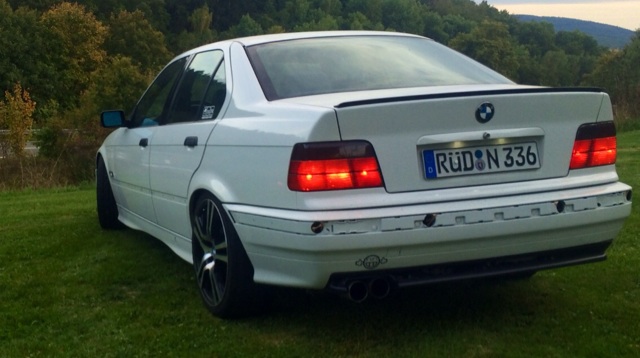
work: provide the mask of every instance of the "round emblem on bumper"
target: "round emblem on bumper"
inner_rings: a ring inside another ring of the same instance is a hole
[[[380,265],[386,263],[387,259],[383,257],[382,258],[376,255],[370,255],[365,258],[357,261],[356,264],[358,266],[363,266],[364,268],[369,270],[374,269]]]

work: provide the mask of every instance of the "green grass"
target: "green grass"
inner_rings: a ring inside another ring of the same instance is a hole
[[[294,290],[281,290],[273,310],[261,316],[237,321],[222,321],[208,314],[200,301],[190,267],[157,240],[136,231],[102,232],[97,224],[93,188],[85,186],[81,188],[0,193],[0,357],[27,357],[60,356],[83,357],[182,356],[225,357],[411,357],[441,356],[478,357],[640,357],[640,219],[637,205],[622,232],[609,250],[609,258],[606,262],[541,272],[528,281],[459,283],[425,287],[403,291],[385,300],[355,304],[333,296]],[[640,132],[620,133],[618,170],[622,180],[640,188]]]

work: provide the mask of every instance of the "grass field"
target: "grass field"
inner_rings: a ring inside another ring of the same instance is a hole
[[[101,232],[96,219],[93,187],[0,193],[0,357],[41,357],[58,356],[83,357],[186,356],[215,357],[451,357],[640,357],[640,218],[637,204],[623,231],[608,252],[610,258],[605,262],[538,273],[529,281],[460,283],[433,286],[403,291],[385,300],[356,304],[336,297],[293,290],[281,290],[272,311],[258,317],[236,321],[223,321],[209,315],[200,301],[190,266],[153,238],[135,231]],[[620,134],[618,170],[623,181],[640,189],[640,131]]]

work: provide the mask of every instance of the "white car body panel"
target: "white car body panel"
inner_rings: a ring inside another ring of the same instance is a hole
[[[267,36],[227,41],[195,49],[177,58],[217,48],[225,52],[227,97],[218,119],[183,124],[115,130],[105,141],[98,153],[106,162],[121,222],[161,239],[184,260],[191,262],[190,206],[203,191],[213,194],[224,206],[253,265],[255,282],[317,289],[328,288],[333,274],[375,274],[378,270],[401,269],[547,251],[605,243],[614,239],[631,209],[630,187],[619,182],[614,165],[569,171],[569,162],[576,131],[581,124],[614,120],[608,95],[595,91],[556,91],[512,84],[464,85],[395,89],[326,94],[267,101],[244,46],[291,39],[330,36],[326,32]],[[287,178],[293,146],[297,143],[351,140],[368,140],[376,151],[385,186],[380,188],[311,192],[298,192],[288,189]],[[537,142],[541,169],[426,180],[421,161],[422,150],[429,148],[451,148],[525,141]],[[495,117],[487,124],[478,124],[473,113],[484,101],[496,105]],[[393,34],[369,32],[343,32],[331,36],[398,36]],[[192,148],[183,145],[186,137],[197,137],[198,145]],[[371,256],[379,259],[375,267],[365,267],[364,261]],[[422,221],[431,213],[437,218],[430,228]],[[146,136],[150,145],[142,149],[137,142]],[[325,229],[315,234],[311,227],[320,222]]]
[[[152,202],[148,172],[150,152],[148,148],[140,146],[140,140],[152,137],[156,128],[148,127],[129,130],[117,130],[108,137],[102,151],[108,167],[114,195],[117,201],[124,207],[128,208],[147,220],[155,222],[156,218]]]
[[[338,108],[337,112],[342,140],[363,139],[370,141],[376,150],[384,177],[386,190],[396,192],[422,190],[540,179],[563,176],[567,174],[573,142],[562,139],[574,137],[578,127],[585,122],[594,122],[598,120],[613,120],[600,114],[603,100],[609,97],[601,93],[556,93],[498,94],[470,94],[467,98],[465,90],[457,97],[416,100]],[[425,175],[420,165],[422,149],[434,149],[468,147],[476,145],[501,144],[526,141],[536,141],[542,167],[535,171],[519,171],[497,175],[481,175],[432,180],[424,180]],[[492,102],[497,109],[493,120],[480,128],[472,115],[477,107],[484,102]],[[482,135],[489,135],[490,139],[484,139]]]
[[[244,213],[241,206],[227,205],[236,222],[236,227],[240,235],[248,239],[243,242],[256,270],[254,280],[263,283],[321,289],[327,285],[332,274],[366,271],[359,262],[371,256],[378,257],[381,261],[379,268],[390,269],[483,259],[600,243],[604,237],[615,237],[630,210],[624,191],[629,188],[624,185],[614,184],[594,189],[565,191],[563,196],[574,197],[565,201],[569,207],[564,213],[558,213],[553,202],[557,197],[552,193],[462,201],[454,205],[438,204],[350,211],[338,213],[304,213],[307,220],[276,219],[271,216]],[[438,213],[437,226],[427,228],[422,222],[426,213]],[[310,229],[315,220],[325,221],[325,232],[315,236]],[[298,217],[297,213],[278,212],[280,217]]]
[[[216,121],[207,121],[199,123],[192,123],[185,125],[170,125],[157,127],[156,132],[150,144],[150,185],[157,221],[162,226],[184,237],[191,237],[191,227],[188,216],[175,214],[188,212],[188,190],[191,177],[200,165],[205,150],[209,135],[217,123]],[[197,145],[190,147],[184,144],[186,139],[197,140]]]

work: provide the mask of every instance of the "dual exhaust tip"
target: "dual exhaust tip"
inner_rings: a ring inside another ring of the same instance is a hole
[[[350,282],[347,287],[347,297],[354,302],[360,303],[366,300],[370,296],[377,299],[385,299],[391,292],[392,286],[389,280],[384,278],[375,278],[370,280],[359,280]]]

